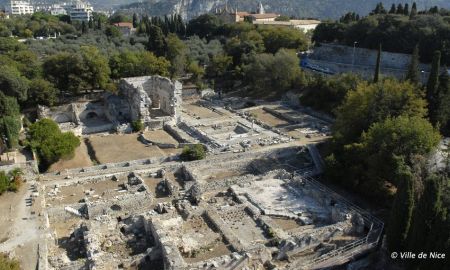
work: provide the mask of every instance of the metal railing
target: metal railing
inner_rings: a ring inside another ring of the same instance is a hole
[[[357,240],[337,249],[331,251],[316,258],[306,261],[300,262],[294,265],[292,269],[309,269],[313,267],[326,262],[329,266],[335,263],[342,263],[357,255],[367,251],[377,246],[381,238],[384,226],[383,222],[365,210],[357,206],[340,195],[336,192],[310,177],[300,174],[296,171],[295,176],[300,176],[304,181],[325,193],[330,195],[336,199],[340,203],[344,204],[347,208],[360,214],[364,220],[366,226],[370,227],[369,231],[364,238]]]

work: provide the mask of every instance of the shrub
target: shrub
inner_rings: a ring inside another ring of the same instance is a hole
[[[204,159],[206,156],[206,152],[202,144],[196,144],[194,145],[184,147],[182,154],[180,156],[183,161],[191,161]]]
[[[144,126],[144,125],[141,120],[136,120],[131,123],[132,128],[134,132],[138,132],[143,131],[145,127]]]
[[[28,135],[31,147],[36,151],[39,157],[41,168],[45,169],[52,164],[62,158],[69,158],[73,156],[76,148],[80,145],[80,139],[70,132],[62,133],[57,125],[53,120],[47,119],[42,119],[30,126]]]
[[[20,265],[18,261],[14,259],[9,259],[7,255],[3,254],[0,253],[0,269],[3,270],[21,270]]]

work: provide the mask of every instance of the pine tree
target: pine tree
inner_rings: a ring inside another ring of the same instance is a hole
[[[396,8],[395,4],[392,4],[390,11],[389,9],[389,14],[396,14]]]
[[[417,44],[414,48],[411,58],[411,60],[406,77],[406,80],[408,80],[413,83],[417,85],[420,83],[419,63],[419,48]]]
[[[409,5],[407,2],[404,7],[403,13],[405,16],[409,16]]]
[[[374,77],[374,83],[376,83],[378,82],[380,78],[381,64],[382,47],[381,43],[379,46],[379,50],[378,51],[376,65]]]
[[[406,242],[411,223],[414,206],[414,182],[413,175],[410,168],[402,160],[402,164],[398,168],[396,175],[398,186],[396,197],[392,207],[387,230],[387,241],[389,250],[394,251],[403,250],[406,246]]]
[[[397,7],[396,15],[397,14],[403,14],[404,12],[403,6],[400,2]]]
[[[413,224],[412,222],[410,233],[408,237],[409,250],[413,252],[427,252],[425,249],[434,223],[438,219],[441,214],[442,208],[442,178],[437,175],[431,175],[425,179],[425,189],[418,203],[413,215]],[[412,263],[409,268],[414,269],[418,267],[417,263]]]
[[[429,117],[431,122],[434,124],[436,124],[438,100],[438,92],[437,94],[439,83],[440,65],[441,55],[441,51],[434,51],[431,69],[426,89],[426,98],[428,102]]]
[[[417,14],[417,5],[415,1],[412,5],[410,16],[410,18],[414,18]]]
[[[133,25],[133,28],[137,28],[138,26],[138,17],[136,13],[135,14],[134,12],[132,21]]]

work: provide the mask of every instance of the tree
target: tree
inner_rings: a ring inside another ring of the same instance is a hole
[[[20,108],[17,102],[17,98],[6,96],[0,91],[0,139],[5,138],[8,148],[14,148],[18,145],[19,135],[21,127],[20,112]]]
[[[0,117],[7,116],[15,116],[20,114],[20,108],[16,98],[8,96],[6,96],[1,90],[0,92]]]
[[[381,3],[377,3],[376,8],[373,10],[372,11],[370,14],[385,14],[387,13],[383,5],[383,3],[379,2]]]
[[[393,3],[389,11],[389,14],[396,14],[396,7],[394,3]]]
[[[201,80],[205,73],[205,71],[203,67],[199,66],[200,65],[196,62],[192,62],[188,65],[187,70],[188,72],[192,74],[191,79],[194,83],[199,84]]]
[[[0,72],[0,88],[3,93],[9,96],[15,97],[20,101],[25,101],[27,97],[27,92],[29,87],[29,83],[27,79],[21,75],[19,71],[13,67],[9,66],[2,66],[2,72]]]
[[[138,26],[138,17],[136,13],[135,14],[134,12],[132,21],[133,23],[133,28],[137,28]]]
[[[97,29],[100,30],[102,29],[102,22],[100,16],[97,20]]]
[[[181,153],[180,158],[184,161],[192,161],[204,159],[206,156],[206,152],[204,146],[200,144],[195,144],[193,145],[187,146],[183,148],[182,155]]]
[[[359,83],[355,90],[348,93],[342,105],[337,108],[336,115],[336,120],[334,126],[334,134],[336,138],[345,142],[344,144],[356,141],[360,136],[363,131],[367,131],[370,126],[376,122],[382,121],[389,117],[396,117],[400,115],[426,117],[426,103],[415,86],[408,82],[400,82],[388,79],[375,84]]]
[[[397,14],[404,14],[404,11],[403,6],[400,2],[397,7],[396,15]]]
[[[85,21],[82,21],[81,30],[82,30],[82,34],[86,34],[88,31],[88,29]]]
[[[165,51],[165,43],[163,33],[160,27],[153,25],[151,25],[148,30],[149,34],[149,37],[147,45],[147,50],[151,51],[152,52],[157,56],[163,56]]]
[[[437,94],[439,83],[439,75],[441,55],[441,51],[435,51],[434,54],[429,77],[426,88],[426,98],[428,102],[428,106],[429,114],[430,119],[433,124],[436,124],[437,120],[438,92]]]
[[[251,85],[253,90],[259,92],[259,94],[266,93],[264,94],[278,93],[283,92],[291,88],[295,79],[300,73],[299,60],[295,52],[281,48],[275,55],[269,54],[260,54],[252,55],[248,64],[243,67],[245,82]]]
[[[403,13],[405,16],[409,16],[410,14],[409,9],[409,5],[407,2],[404,7]]]
[[[45,170],[50,165],[62,158],[69,158],[73,156],[76,148],[80,145],[80,139],[70,132],[62,133],[57,125],[53,120],[47,119],[41,119],[30,126],[28,134],[29,143],[33,150],[37,152],[39,159],[41,169]]]
[[[7,145],[9,149],[15,148],[18,146],[19,136],[21,128],[21,122],[20,115],[16,115],[14,116],[4,116],[0,117],[0,134],[1,136],[6,138],[7,142]]]
[[[105,88],[106,84],[108,83],[111,72],[109,67],[107,58],[94,46],[83,46],[80,48],[83,67],[83,72],[81,75],[86,84],[85,84],[87,89],[101,89]]]
[[[30,83],[30,85],[28,101],[33,104],[37,104],[41,105],[52,106],[58,101],[59,90],[50,82],[44,79],[39,78],[33,79]]]
[[[111,26],[107,26],[105,30],[105,34],[109,37],[114,38],[118,38],[122,36],[122,33],[118,27],[109,25]]]
[[[22,178],[24,174],[22,170],[19,168],[15,168],[8,173],[10,180],[9,190],[15,192],[17,192],[20,187],[22,184],[23,180]]]
[[[126,50],[115,54],[110,57],[109,64],[111,71],[111,78],[117,79],[125,77],[146,76],[150,75],[154,75],[169,76],[169,71],[170,63],[163,57],[156,57],[152,52],[142,51],[138,52]]]
[[[450,135],[450,80],[450,76],[445,67],[444,70],[441,74],[439,78],[439,82],[437,104],[436,119],[440,126],[441,130],[444,135]]]
[[[264,41],[264,45],[266,52],[274,54],[281,48],[288,49],[298,50],[302,51],[307,49],[308,45],[308,41],[304,33],[293,28],[286,27],[282,27],[264,26],[265,27],[258,28],[260,33],[262,36]]]
[[[186,54],[186,46],[178,37],[178,36],[172,33],[169,33],[166,39],[166,58],[171,62],[170,71],[172,77],[178,77],[182,75],[185,71],[187,61]]]
[[[382,50],[382,46],[380,43],[377,56],[375,72],[374,77],[374,83],[377,83],[379,81],[381,70],[381,60]]]
[[[7,176],[4,171],[0,171],[0,195],[7,191],[9,187],[10,181],[8,177]],[[2,262],[1,260],[5,258],[2,258],[3,254],[0,254],[0,263]],[[1,263],[0,265],[1,267]]]
[[[412,19],[413,18],[417,15],[417,6],[416,2],[413,2],[410,14],[410,18]]]
[[[62,52],[48,57],[44,60],[43,66],[43,70],[45,78],[49,81],[53,83],[61,92],[65,93],[78,94],[81,90],[86,88],[86,83],[83,79],[82,76],[84,72],[84,65],[82,57],[78,54],[74,54],[66,52]]]
[[[408,80],[414,84],[417,85],[421,82],[420,78],[419,67],[419,47],[417,44],[414,48],[411,58],[410,64],[408,68],[408,71],[406,75],[406,80]]]
[[[398,178],[394,173],[402,166],[402,162],[399,157],[404,159],[410,165],[410,158],[415,155],[421,155],[426,156],[437,147],[441,139],[439,132],[424,118],[416,116],[410,117],[402,115],[394,118],[389,117],[383,121],[372,124],[368,131],[362,134],[361,138],[361,142],[364,148],[365,157],[363,157],[367,162],[367,173],[371,179],[383,179],[397,185],[402,184],[394,181]]]
[[[353,91],[357,88],[358,84],[362,82],[362,78],[355,74],[351,73],[342,74],[331,76],[316,76],[307,81],[306,85],[303,88],[303,92],[300,98],[300,103],[326,113],[334,115],[337,107],[342,104],[348,92]]]
[[[209,40],[212,36],[216,34],[219,28],[222,24],[218,17],[210,14],[203,14],[205,15],[200,15],[200,16],[189,21],[187,28],[187,34],[190,36],[196,35],[200,37],[201,38],[205,38]]]
[[[433,225],[442,210],[442,178],[437,175],[430,175],[425,181],[425,188],[423,193],[414,212],[413,221],[410,233],[408,237],[409,249],[413,252],[428,252],[433,250],[424,250]],[[418,267],[415,264],[413,268]]]
[[[223,77],[232,65],[233,61],[232,57],[224,54],[217,54],[219,55],[215,55],[212,57],[210,65],[207,66],[207,72],[208,76],[213,77]]]
[[[414,186],[413,175],[409,167],[403,163],[398,169],[396,173],[397,181],[399,183],[395,199],[391,209],[390,217],[386,234],[389,250],[393,251],[404,250],[407,246],[406,240],[410,229],[412,216],[414,208]]]
[[[94,21],[92,17],[91,17],[88,22],[88,25],[89,29],[93,29],[94,27]]]

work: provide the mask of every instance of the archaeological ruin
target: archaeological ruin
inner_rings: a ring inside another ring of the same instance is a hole
[[[147,127],[151,129],[161,128],[165,124],[173,125],[178,122],[181,99],[181,83],[159,76],[144,76],[140,77],[125,78],[120,80],[118,94],[104,93],[100,99],[91,101],[72,103],[53,108],[48,108],[40,105],[38,114],[39,118],[50,118],[57,122],[63,130],[69,130],[73,131],[78,135],[102,132],[114,130],[120,132],[129,132],[131,129],[130,122],[140,120]]]
[[[316,144],[329,138],[331,119],[286,101],[271,103],[243,98],[223,97],[209,90],[208,96],[183,99],[182,86],[179,82],[156,76],[121,79],[118,94],[106,94],[99,99],[52,108],[41,108],[39,116],[53,118],[62,129],[72,131],[82,137],[82,144],[73,160],[65,161],[38,177],[34,201],[43,208],[38,212],[43,236],[40,240],[38,270],[59,269],[75,270],[84,269],[152,269],[159,270],[218,269],[319,269],[348,262],[373,250],[380,242],[383,223],[368,212],[356,206],[318,181],[323,165]],[[202,160],[185,162],[180,159],[181,149],[194,144],[203,144],[208,156]],[[130,122],[140,120],[146,127],[145,131],[130,134]],[[84,157],[88,162],[80,162]]]

